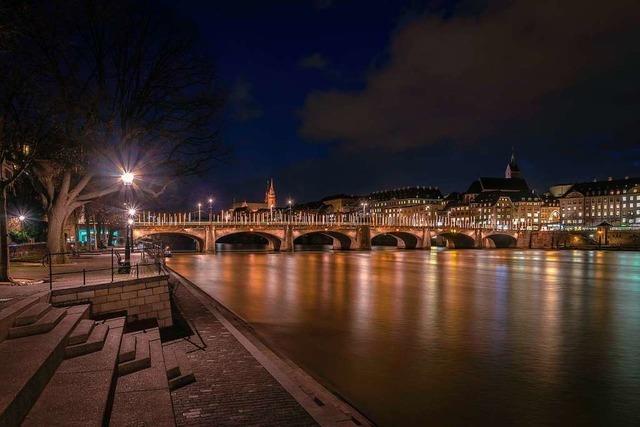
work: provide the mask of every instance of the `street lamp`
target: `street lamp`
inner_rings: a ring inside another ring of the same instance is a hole
[[[134,173],[129,171],[126,171],[121,175],[121,179],[126,187],[132,185],[133,182],[135,177]]]
[[[213,207],[214,199],[210,197],[208,200],[209,208],[209,220],[211,223],[212,219],[213,215],[212,216],[213,211]]]
[[[290,199],[288,199],[289,213],[290,214],[289,218],[289,222],[293,221],[292,220],[292,207],[293,201],[290,197]]]
[[[130,234],[133,223],[133,218],[128,218],[125,233],[126,231],[125,246],[125,259],[121,269],[119,269],[119,272],[126,273],[130,273],[130,265],[131,245]],[[129,205],[128,195],[128,190],[134,182],[135,176],[133,172],[129,171],[124,171],[121,176],[121,179],[125,187],[125,204]],[[131,216],[135,215],[135,208],[129,207],[127,213]],[[133,214],[131,213],[133,210]]]
[[[198,210],[198,222],[202,221],[201,220],[201,210],[202,204],[200,203],[197,204]]]
[[[20,222],[24,222],[26,220],[26,216],[24,215],[19,215],[18,218]]]

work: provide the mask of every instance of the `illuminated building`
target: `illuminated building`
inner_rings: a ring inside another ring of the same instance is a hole
[[[627,178],[615,180],[611,178],[605,181],[597,181],[572,184],[560,198],[560,212],[562,225],[567,228],[594,227],[603,222],[607,222],[613,226],[635,226],[640,225],[640,210],[639,206],[640,178],[631,178]]]

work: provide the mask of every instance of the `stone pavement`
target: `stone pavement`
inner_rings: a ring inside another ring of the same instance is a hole
[[[266,369],[244,348],[222,323],[183,286],[178,286],[175,298],[187,320],[197,329],[206,347],[201,349],[185,340],[179,340],[166,345],[175,346],[185,351],[190,361],[197,381],[171,393],[177,425],[270,426],[306,426],[317,425],[315,421]],[[202,347],[201,341],[196,338],[192,341]]]
[[[54,264],[53,269],[53,288],[57,289],[70,287],[83,286],[83,276],[82,269],[88,270],[107,269],[102,271],[90,271],[85,273],[85,284],[107,283],[111,281],[111,253],[102,254],[82,254],[76,258],[70,257],[67,264]],[[49,289],[49,268],[41,263],[11,262],[10,267],[10,277],[17,279],[27,279],[33,281],[44,281],[45,283],[30,284],[22,286],[0,283],[0,299],[31,295]],[[134,252],[131,256],[132,268],[130,274],[114,274],[113,281],[129,280],[136,277],[135,263],[145,264],[152,261],[140,259],[140,254]],[[154,266],[141,266],[139,270],[139,277],[152,276],[158,274]]]

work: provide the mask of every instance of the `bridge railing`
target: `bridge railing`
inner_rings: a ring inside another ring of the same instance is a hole
[[[278,211],[273,213],[257,213],[237,214],[232,216],[223,214],[209,215],[195,215],[188,213],[159,213],[143,212],[135,218],[135,226],[177,226],[194,227],[211,225],[216,226],[284,226],[289,225],[331,227],[343,227],[367,225],[372,226],[450,228],[514,231],[527,230],[534,230],[538,228],[538,224],[527,223],[514,227],[502,226],[487,222],[477,222],[472,219],[451,218],[447,216],[422,215],[418,214],[410,215],[396,215],[363,213],[335,214],[326,215],[322,214],[292,213]]]

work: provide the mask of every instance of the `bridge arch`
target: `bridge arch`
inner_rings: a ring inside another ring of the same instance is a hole
[[[299,243],[301,238],[315,234],[323,235],[332,239],[333,250],[346,250],[351,249],[353,243],[351,237],[343,233],[330,230],[312,230],[314,231],[302,232],[294,233],[293,244],[295,245],[297,240]]]
[[[517,238],[510,234],[506,233],[493,233],[483,237],[484,247],[489,248],[513,248],[517,246]]]
[[[475,248],[475,239],[467,234],[463,233],[450,231],[445,232],[437,233],[435,237],[441,237],[445,242],[445,246],[448,248]]]
[[[160,242],[164,240],[160,236],[178,236],[185,237],[189,238],[195,242],[195,252],[203,252],[205,249],[205,241],[202,237],[188,232],[178,231],[157,231],[145,233],[146,232],[135,232],[138,231],[134,229],[134,244],[140,240],[146,238],[159,238]]]
[[[282,240],[277,236],[267,232],[251,230],[238,230],[230,232],[218,235],[214,243],[226,243],[225,240],[231,240],[234,236],[249,235],[258,236],[266,240],[267,244],[267,250],[275,251],[279,251],[282,246]]]
[[[378,240],[384,236],[389,236],[393,237],[396,241],[398,248],[407,249],[415,249],[421,246],[421,238],[409,232],[399,231],[385,231],[387,232],[372,233],[371,240],[372,247],[376,245],[375,241]]]

